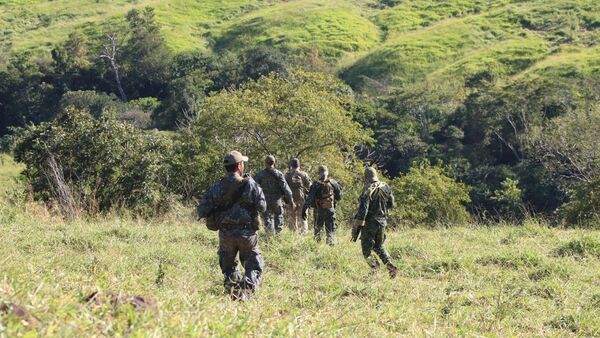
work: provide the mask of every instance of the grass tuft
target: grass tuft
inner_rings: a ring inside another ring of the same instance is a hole
[[[557,248],[556,253],[559,256],[563,257],[567,257],[584,258],[589,256],[593,257],[600,258],[600,241],[596,239],[589,237],[584,237],[582,238],[569,241],[563,244]]]

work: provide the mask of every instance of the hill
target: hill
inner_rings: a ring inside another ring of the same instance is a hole
[[[549,66],[547,59],[553,60],[551,67],[561,67],[559,59],[567,62],[574,50],[593,59],[598,57],[597,43],[600,38],[600,6],[595,0],[533,0],[523,1],[457,0],[441,2],[428,0],[411,1],[369,0],[338,0],[325,2],[312,0],[279,1],[275,0],[209,0],[200,2],[185,0],[157,1],[152,0],[128,1],[77,1],[71,0],[51,1],[2,0],[1,4],[0,25],[4,28],[0,43],[5,54],[28,50],[39,53],[49,50],[52,45],[66,39],[68,33],[77,30],[93,36],[106,31],[123,21],[124,14],[130,9],[152,6],[155,10],[168,44],[175,51],[196,49],[211,50],[232,50],[263,44],[278,47],[296,53],[316,52],[327,63],[342,72],[343,78],[357,88],[367,79],[394,87],[434,77],[466,77],[483,69],[491,69],[498,77],[507,77]]]

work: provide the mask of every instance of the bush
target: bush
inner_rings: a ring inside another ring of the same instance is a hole
[[[101,212],[120,207],[129,208],[138,213],[148,215],[159,213],[167,210],[173,197],[168,188],[170,175],[169,154],[172,148],[168,140],[158,133],[146,133],[119,121],[110,113],[95,119],[88,111],[68,108],[59,119],[20,130],[17,134],[15,153],[16,160],[26,165],[25,175],[29,178],[36,198],[49,202],[59,203],[62,208],[66,203],[89,212]]]
[[[520,217],[523,215],[524,207],[522,201],[522,191],[519,187],[519,181],[516,179],[506,178],[501,184],[501,188],[496,190],[491,198],[492,201],[496,202],[498,209],[497,211],[503,216],[516,217]]]
[[[600,177],[588,183],[582,183],[573,189],[570,194],[570,201],[564,204],[558,210],[559,214],[568,225],[600,226]]]
[[[419,164],[414,164],[407,174],[392,180],[392,186],[396,200],[397,206],[392,212],[392,224],[405,224],[412,226],[425,225],[429,226],[462,224],[468,221],[469,215],[464,204],[470,202],[469,189],[465,184],[456,181],[447,175],[444,168],[437,166],[432,166],[427,160]]]

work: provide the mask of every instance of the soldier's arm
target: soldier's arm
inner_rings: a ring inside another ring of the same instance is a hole
[[[303,176],[302,174],[303,185],[306,192],[309,191],[311,184],[311,180],[309,175],[308,174],[304,174]]]
[[[262,170],[255,174],[253,178],[254,180],[254,181],[260,185],[261,183],[261,181],[263,176],[263,172]]]
[[[292,203],[292,192],[288,184],[283,175],[280,175],[279,180],[279,182],[280,188],[283,193],[283,197],[284,201],[288,204]]]
[[[215,206],[215,204],[213,200],[214,190],[216,189],[215,185],[208,190],[204,193],[196,209],[197,215],[199,219],[205,218],[211,213]]]
[[[302,211],[302,216],[303,220],[307,220],[308,216],[308,209],[313,206],[315,200],[316,192],[316,184],[312,184],[305,200]]]
[[[261,187],[255,182],[251,182],[252,188],[252,190],[254,205],[257,211],[262,213],[266,211],[267,206],[265,197]]]
[[[388,205],[387,204],[388,209],[394,208],[396,205],[395,198],[393,192],[393,190],[388,186],[389,191],[389,195],[390,197],[387,203]]]
[[[341,186],[337,181],[333,181],[332,184],[334,188],[334,197],[336,201],[342,200],[341,199],[343,195]]]
[[[366,218],[369,208],[370,204],[370,200],[369,195],[367,191],[364,191],[359,198],[359,206],[356,214],[354,218],[359,221],[364,222]]]
[[[312,184],[306,197],[304,204],[304,209],[306,210],[311,207],[313,206],[316,194],[316,184]]]

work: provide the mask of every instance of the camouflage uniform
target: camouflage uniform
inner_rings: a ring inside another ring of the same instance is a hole
[[[302,233],[307,232],[308,228],[307,221],[302,218],[302,211],[306,196],[311,185],[311,181],[309,176],[306,172],[299,170],[292,169],[286,173],[285,178],[292,192],[294,206],[289,206],[288,211],[289,218],[288,219],[288,225],[291,230],[298,231]]]
[[[275,168],[269,167],[258,172],[255,176],[255,180],[262,187],[267,203],[267,209],[264,215],[265,226],[268,231],[278,233],[282,231],[284,221],[283,206],[283,201],[288,204],[292,204],[292,193],[282,173]]]
[[[266,202],[261,187],[251,178],[243,178],[237,174],[229,174],[220,181],[211,186],[203,196],[197,208],[199,218],[205,218],[212,213],[216,213],[215,218],[219,226],[219,263],[225,279],[224,284],[227,290],[231,290],[236,287],[253,291],[260,285],[264,261],[260,253],[257,241],[258,237],[253,224],[252,212],[264,212],[266,208]],[[219,210],[219,206],[228,205],[227,196],[233,196],[227,192],[230,185],[239,187],[243,184],[241,195],[232,206],[224,210]],[[240,274],[237,258],[238,254],[245,271],[244,277]]]
[[[376,258],[370,256],[373,250],[388,268],[390,272],[395,274],[396,269],[392,262],[390,257],[383,245],[385,240],[385,229],[387,222],[388,210],[394,206],[394,197],[391,188],[384,182],[374,181],[367,184],[359,199],[359,207],[355,218],[358,222],[363,224],[361,232],[361,245],[363,255],[372,268],[376,268],[380,265]]]
[[[335,204],[342,198],[342,193],[340,185],[334,180],[330,179],[326,179],[325,181],[321,180],[313,182],[311,186],[304,204],[303,210],[304,218],[306,215],[306,210],[311,207],[314,207],[315,218],[314,231],[315,240],[320,242],[323,228],[325,228],[326,235],[328,244],[332,246],[335,242],[336,218]],[[318,196],[320,196],[322,190],[327,182],[329,182],[333,188],[334,205],[330,208],[324,208],[318,205]]]

